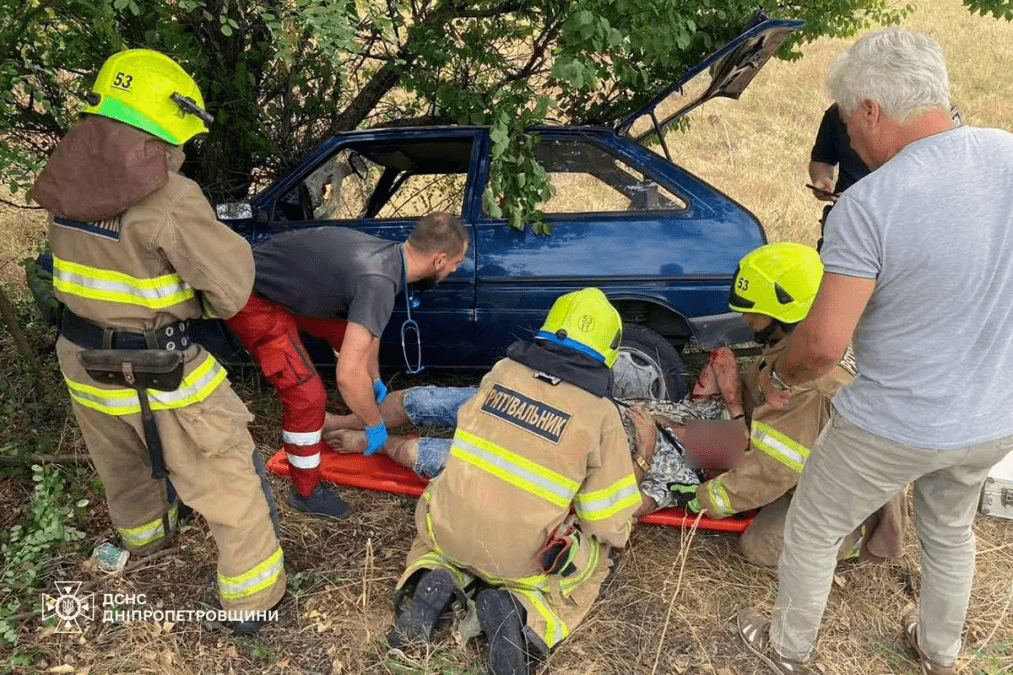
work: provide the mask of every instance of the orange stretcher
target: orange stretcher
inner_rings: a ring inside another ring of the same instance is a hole
[[[367,457],[360,454],[348,454],[326,451],[321,453],[321,475],[323,479],[335,484],[417,497],[421,495],[428,481],[406,468],[400,466],[381,453]],[[677,507],[670,507],[653,512],[639,522],[678,527],[691,527],[697,516]],[[712,519],[705,516],[700,519],[698,529],[732,532],[743,532],[752,520],[753,512],[723,519]],[[289,467],[284,451],[280,450],[266,463],[269,470],[281,475],[288,475]]]

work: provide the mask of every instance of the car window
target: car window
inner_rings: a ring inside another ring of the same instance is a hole
[[[383,167],[371,162],[352,150],[346,148],[334,155],[285,193],[278,201],[276,208],[276,217],[280,220],[302,221],[355,219],[363,217],[370,196],[383,172]]]
[[[472,144],[472,139],[425,139],[400,142],[383,141],[358,143],[344,147],[321,164],[279,198],[275,208],[275,220],[302,221],[356,220],[367,219],[411,219],[421,217],[435,210],[443,210],[461,216]]]
[[[395,192],[377,214],[377,218],[415,218],[423,216],[434,211],[444,211],[460,216],[465,192],[466,174],[410,174],[405,176]]]
[[[593,212],[684,210],[687,206],[686,201],[668,189],[622,160],[608,153],[593,143],[577,140],[543,139],[536,149],[536,158],[550,176],[553,186],[553,196],[539,206],[546,214]]]

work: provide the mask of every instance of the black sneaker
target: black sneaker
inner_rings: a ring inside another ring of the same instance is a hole
[[[309,496],[303,496],[292,486],[288,498],[289,504],[296,510],[310,514],[337,519],[345,519],[350,513],[350,509],[344,500],[323,483],[319,483]]]
[[[411,644],[424,644],[429,642],[434,628],[441,614],[454,598],[455,588],[450,572],[442,569],[426,571],[419,580],[412,598],[404,603],[387,637],[389,646],[394,649],[400,649]]]
[[[491,675],[529,675],[525,637],[523,637],[524,609],[513,598],[507,590],[487,588],[479,593],[476,600],[476,608],[480,624],[489,641],[489,663]]]

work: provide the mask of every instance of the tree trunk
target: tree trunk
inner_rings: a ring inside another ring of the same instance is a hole
[[[12,306],[8,299],[4,290],[0,285],[0,314],[7,325],[15,344],[16,348],[28,366],[34,381],[33,386],[40,401],[44,401],[47,397],[47,392],[43,380],[43,371],[19,325]]]

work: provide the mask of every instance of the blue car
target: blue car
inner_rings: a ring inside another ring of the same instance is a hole
[[[329,226],[356,228],[382,238],[404,241],[419,217],[438,209],[459,215],[471,236],[471,245],[458,271],[432,290],[412,293],[419,306],[410,308],[421,339],[401,329],[408,317],[405,296],[399,297],[381,343],[381,365],[388,368],[414,367],[420,361],[427,368],[486,368],[500,358],[512,341],[531,339],[558,295],[590,285],[604,290],[626,322],[620,356],[615,367],[617,396],[680,399],[686,392],[680,350],[691,340],[705,348],[749,341],[752,335],[738,314],[728,312],[728,291],[740,257],[766,242],[763,227],[747,208],[673,162],[664,140],[664,128],[715,95],[736,98],[800,21],[769,19],[738,36],[614,128],[563,126],[538,126],[537,159],[551,177],[555,194],[541,206],[553,234],[547,236],[516,230],[484,211],[482,195],[489,178],[491,144],[488,126],[384,128],[344,133],[328,139],[278,180],[247,203],[217,205],[219,218],[256,245],[290,228]],[[221,322],[200,321],[192,329],[196,338],[227,364],[249,360]],[[315,361],[321,366],[334,363],[330,347],[303,336]]]

